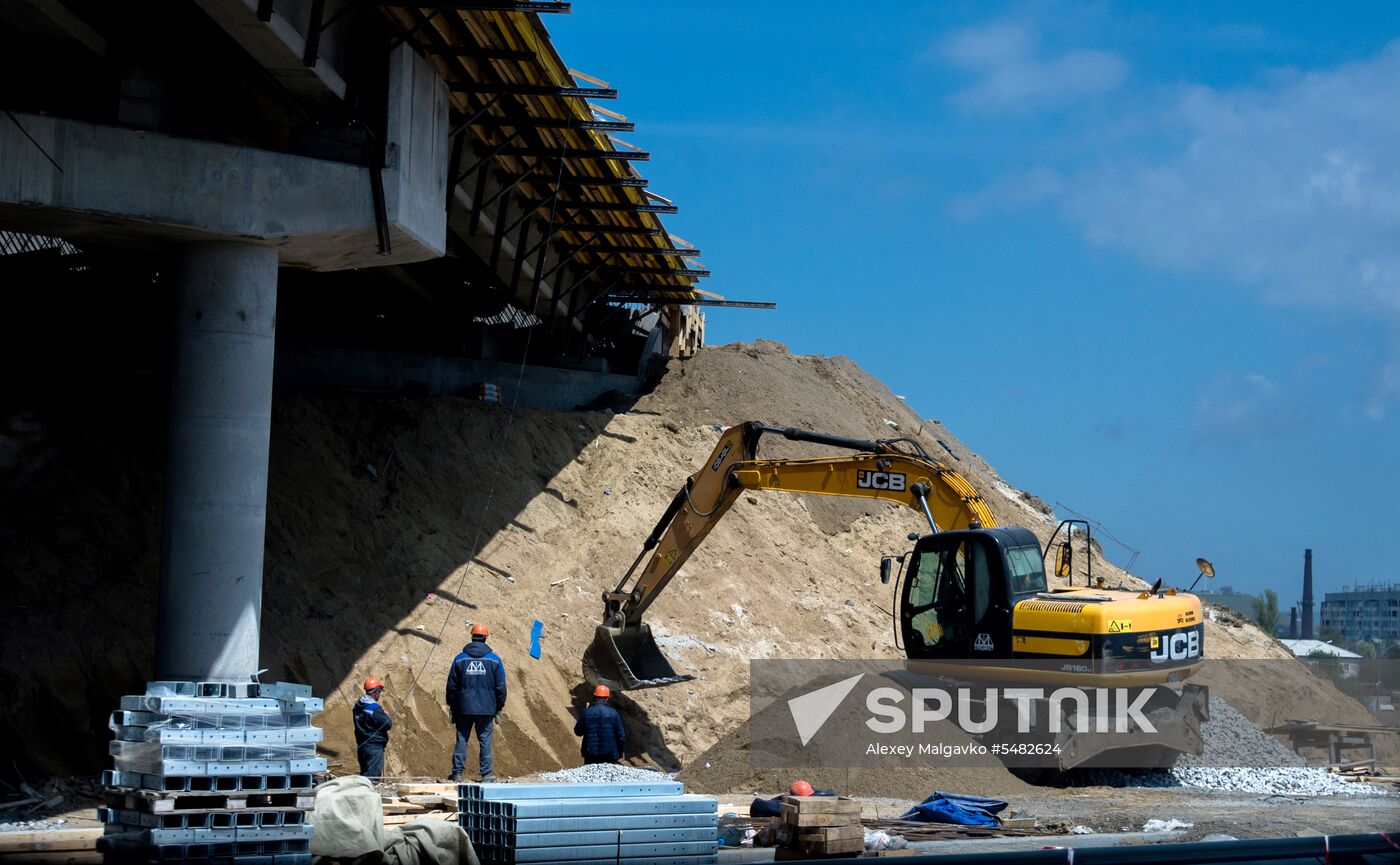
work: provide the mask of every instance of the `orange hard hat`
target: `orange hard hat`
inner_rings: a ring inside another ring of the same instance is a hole
[[[602,685],[597,685],[593,692],[593,696],[599,698],[610,698],[610,690],[608,686]]]
[[[489,636],[489,630],[488,626],[482,623],[473,623],[471,630],[471,636]]]
[[[814,789],[811,784],[804,780],[797,780],[790,785],[789,794],[795,796],[810,796],[814,794]]]
[[[380,678],[373,676],[369,676],[364,681],[364,691],[369,692],[375,690],[381,690],[383,687],[383,683]]]

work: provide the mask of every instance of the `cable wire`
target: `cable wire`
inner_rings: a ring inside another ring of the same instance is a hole
[[[471,548],[453,592],[454,596],[460,598],[462,586],[479,549],[481,538],[497,489],[502,463],[513,431],[513,422],[519,402],[521,387],[528,360],[531,342],[536,328],[532,327],[528,329],[503,435],[494,462],[494,471],[490,487],[478,521]],[[428,654],[405,694],[410,693],[417,687],[437,647],[441,641],[454,612],[449,605],[435,642],[430,646]],[[549,223],[543,248],[547,251],[553,238],[558,198],[557,194],[551,204]],[[562,181],[565,147],[561,145],[556,176],[556,189]],[[537,311],[539,300],[537,296],[531,310],[532,315]]]

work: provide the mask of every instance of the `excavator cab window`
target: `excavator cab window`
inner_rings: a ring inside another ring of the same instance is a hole
[[[1047,583],[1040,550],[1033,546],[1026,546],[1007,549],[1007,559],[1011,594],[1016,595],[1031,594],[1047,591]]]
[[[987,530],[950,531],[924,536],[915,547],[901,595],[900,624],[906,654],[912,658],[984,659],[1011,657],[1011,616],[1016,597],[1045,590],[1046,581],[1038,544],[1032,534],[1024,529],[998,528]]]
[[[984,615],[989,601],[988,572],[985,549],[979,544],[960,543],[943,549],[927,551],[920,555],[916,567],[911,570],[904,608],[906,639],[914,652],[951,649],[967,643],[974,623]]]

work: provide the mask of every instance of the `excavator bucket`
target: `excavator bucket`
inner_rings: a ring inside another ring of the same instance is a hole
[[[597,628],[594,639],[583,659],[584,674],[589,682],[620,690],[633,690],[674,684],[694,679],[693,675],[678,675],[660,649],[647,624],[617,628],[601,625]]]

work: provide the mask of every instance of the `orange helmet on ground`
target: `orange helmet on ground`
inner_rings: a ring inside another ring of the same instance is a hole
[[[814,789],[811,784],[803,780],[797,780],[790,785],[789,794],[795,796],[809,796],[813,795]]]
[[[610,690],[608,686],[603,685],[599,685],[594,688],[593,695],[596,698],[610,698]]]
[[[473,623],[471,630],[471,635],[484,637],[489,636],[489,630],[488,626],[482,623]]]
[[[380,678],[373,676],[369,676],[364,681],[364,690],[367,692],[383,689],[383,683]]]

